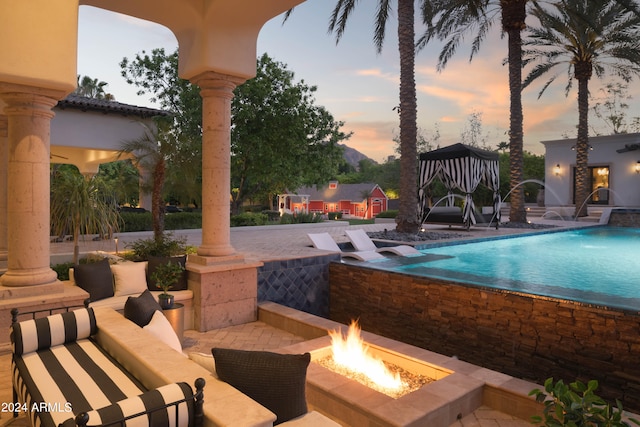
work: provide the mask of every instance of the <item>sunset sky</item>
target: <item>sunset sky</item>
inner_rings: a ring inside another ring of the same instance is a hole
[[[345,122],[344,130],[354,135],[345,143],[379,162],[394,154],[394,136],[398,136],[398,115],[392,108],[398,104],[399,68],[395,14],[390,17],[383,51],[378,55],[372,43],[373,23],[376,1],[359,2],[341,42],[336,45],[334,36],[327,32],[329,17],[336,1],[308,0],[296,9],[284,25],[282,17],[276,17],[264,26],[259,36],[257,48],[258,56],[265,52],[278,61],[285,63],[298,79],[317,86],[316,103],[327,108],[337,120]],[[497,22],[495,32],[484,43],[478,55],[469,63],[469,45],[461,45],[457,53],[442,72],[437,72],[436,65],[440,46],[435,44],[418,53],[416,60],[416,81],[418,96],[418,125],[428,138],[438,127],[440,134],[439,146],[445,146],[458,142],[471,114],[481,113],[484,138],[490,147],[495,148],[500,141],[508,141],[509,100],[507,67],[502,65],[507,51],[506,38],[501,39]],[[144,106],[153,106],[147,98],[138,96],[134,87],[127,85],[120,73],[119,63],[123,57],[133,58],[136,53],[162,47],[170,54],[177,48],[177,40],[167,28],[152,23],[82,5],[80,9],[78,73],[107,82],[107,92],[112,93],[119,102]],[[560,139],[563,134],[574,135],[577,122],[576,91],[565,97],[566,67],[557,81],[537,100],[542,80],[523,92],[524,132],[524,149],[537,154],[544,154],[540,140]],[[636,81],[630,85],[630,117],[640,116],[640,88]],[[598,89],[602,83],[594,78],[590,86],[592,94],[598,95]],[[592,115],[592,125],[602,128],[602,124]],[[423,28],[416,25],[416,34],[420,34]]]

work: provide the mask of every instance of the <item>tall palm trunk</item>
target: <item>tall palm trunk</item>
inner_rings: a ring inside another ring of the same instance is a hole
[[[507,32],[508,38],[508,59],[510,102],[510,126],[509,131],[510,171],[510,211],[509,218],[510,222],[522,223],[526,222],[526,215],[524,195],[524,188],[521,184],[523,180],[523,117],[521,93],[522,89],[522,43],[521,32],[525,28],[526,8],[527,0],[501,0],[503,30]]]
[[[155,166],[153,173],[152,205],[153,228],[154,238],[158,242],[162,239],[164,231],[164,203],[162,195],[164,179],[166,171],[165,163],[163,159],[160,159]]]
[[[417,173],[417,150],[416,146],[417,132],[417,108],[414,65],[415,59],[414,0],[398,0],[398,37],[400,60],[400,89],[399,93],[400,103],[400,150],[401,154],[400,165],[400,199],[399,212],[397,220],[397,230],[401,232],[415,233],[419,230],[420,224],[418,220]]]
[[[589,193],[588,182],[588,155],[589,151],[588,130],[588,117],[589,103],[588,98],[589,94],[588,87],[588,83],[592,70],[592,64],[582,62],[575,65],[575,74],[578,81],[578,105],[579,119],[576,149],[575,190],[575,202],[576,206],[575,213],[575,217],[580,217],[587,216],[587,202]]]

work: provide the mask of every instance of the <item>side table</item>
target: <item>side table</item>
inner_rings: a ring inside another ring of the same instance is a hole
[[[179,339],[180,343],[184,342],[183,341],[184,331],[184,305],[181,303],[174,303],[173,307],[163,310],[163,313],[171,325]]]

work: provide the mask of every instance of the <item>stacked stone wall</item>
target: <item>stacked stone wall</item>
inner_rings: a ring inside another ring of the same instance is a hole
[[[628,209],[615,209],[611,212],[609,220],[608,225],[624,227],[640,227],[640,210]]]
[[[364,330],[408,343],[540,384],[548,377],[568,381],[597,379],[600,385],[598,394],[608,399],[620,399],[627,410],[640,411],[640,316],[638,312],[628,312],[557,299],[452,283],[434,279],[380,271],[358,266],[332,263],[330,267],[330,318],[343,324],[357,318]]]

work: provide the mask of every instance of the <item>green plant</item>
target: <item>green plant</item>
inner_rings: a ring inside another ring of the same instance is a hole
[[[381,212],[375,216],[377,217],[375,218],[395,218],[398,214],[398,210],[387,210],[385,211]]]
[[[328,212],[328,219],[331,220],[337,220],[342,219],[342,212]]]
[[[128,248],[131,248],[133,253],[130,259],[134,261],[143,261],[148,260],[150,256],[164,256],[166,257],[180,255],[187,253],[186,237],[176,238],[175,239],[171,233],[163,233],[159,239],[153,238],[137,240],[127,245]]]
[[[156,287],[162,289],[164,295],[168,295],[168,291],[175,285],[181,276],[184,269],[178,262],[173,262],[169,261],[165,264],[162,264],[157,266],[155,271],[151,275],[151,279],[155,281]]]
[[[240,214],[231,216],[230,220],[230,224],[232,227],[245,226],[253,226],[264,225],[268,222],[268,217],[266,214],[260,213],[245,212]]]
[[[529,396],[535,396],[537,402],[544,403],[543,417],[539,416],[532,416],[533,424],[543,425],[547,427],[627,427],[631,425],[622,419],[623,410],[620,401],[616,401],[615,408],[594,393],[598,386],[598,381],[594,380],[589,381],[586,385],[580,381],[576,381],[567,385],[561,380],[554,383],[553,378],[548,378],[544,384],[545,390],[535,389],[530,392]],[[628,420],[639,426],[639,421],[632,418]]]

